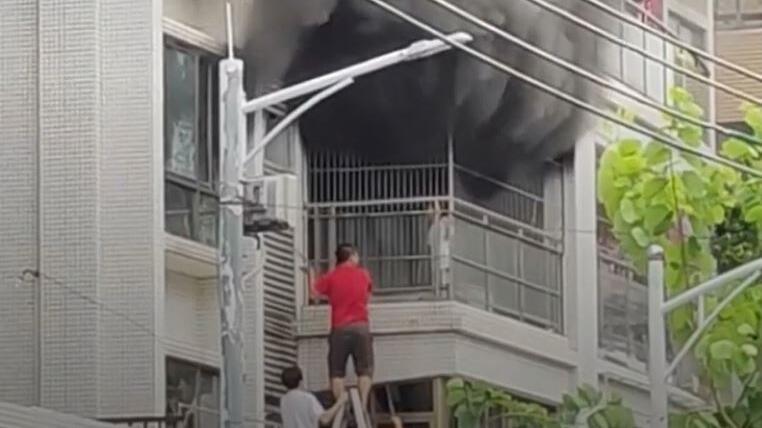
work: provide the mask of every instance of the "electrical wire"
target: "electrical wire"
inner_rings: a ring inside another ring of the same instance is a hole
[[[480,61],[506,73],[550,95],[567,102],[583,110],[644,135],[682,152],[694,155],[737,170],[758,178],[762,178],[762,172],[741,164],[685,145],[680,141],[670,136],[655,132],[647,128],[630,122],[595,106],[568,93],[557,89],[510,66],[484,53],[459,42],[449,39],[446,34],[383,0],[365,0],[441,40],[451,46],[475,58]]]
[[[576,24],[581,27],[613,43],[632,51],[649,60],[657,63],[674,71],[690,77],[700,82],[723,91],[738,98],[755,104],[762,105],[762,99],[753,96],[726,84],[707,77],[687,68],[674,64],[659,57],[638,46],[611,34],[597,26],[592,24],[557,6],[545,0],[527,0],[542,8]],[[658,35],[662,34],[645,26]],[[599,0],[579,0],[589,2]],[[669,41],[662,38],[665,43]],[[623,18],[627,15],[621,15]]]
[[[757,82],[762,82],[762,75],[743,67],[702,50],[682,41],[675,37],[667,35],[652,28],[646,24],[630,16],[629,16],[599,0],[581,0],[621,20],[638,27],[662,40],[666,41],[713,63],[722,66]]]
[[[528,51],[566,69],[576,75],[581,76],[619,94],[637,101],[650,107],[678,118],[691,124],[716,131],[728,136],[732,136],[755,145],[762,145],[762,140],[756,138],[747,134],[724,127],[699,119],[689,116],[678,110],[674,109],[652,100],[645,96],[634,91],[623,90],[613,83],[583,68],[534,45],[454,5],[446,0],[427,0],[466,20],[510,42],[518,45]]]
[[[679,39],[675,32],[671,30],[665,22],[655,17],[651,11],[646,9],[642,4],[637,3],[633,0],[625,0],[625,5],[626,5],[634,9],[643,15],[647,21],[658,27],[661,32]],[[694,61],[700,66],[704,75],[709,75],[710,71],[701,57],[689,52]]]

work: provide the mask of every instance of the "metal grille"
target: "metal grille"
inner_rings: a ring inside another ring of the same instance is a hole
[[[557,331],[562,331],[562,189],[559,165],[549,164],[549,180],[534,178],[515,183],[507,183],[447,161],[447,156],[420,164],[373,164],[345,154],[313,152],[308,155],[308,224],[309,258],[323,270],[330,268],[335,247],[342,242],[354,243],[361,252],[363,261],[373,276],[377,294],[386,294],[417,293],[438,296],[437,291],[446,283],[453,283],[452,296],[464,302]],[[442,248],[441,237],[452,235],[446,248],[453,247],[452,254]],[[476,188],[484,190],[491,197],[481,197],[468,190]]]

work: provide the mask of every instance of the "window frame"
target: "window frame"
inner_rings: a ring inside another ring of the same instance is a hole
[[[195,97],[194,143],[197,149],[195,178],[170,170],[168,166],[168,151],[172,148],[167,136],[168,114],[167,98],[168,80],[166,63],[163,72],[164,109],[163,120],[165,130],[163,137],[164,157],[163,161],[165,200],[171,187],[181,190],[182,194],[190,199],[189,208],[170,210],[165,206],[165,232],[209,246],[217,245],[218,239],[218,211],[216,207],[219,202],[219,128],[218,77],[217,64],[221,56],[165,33],[162,46],[164,55],[169,50],[175,50],[193,56],[196,70]],[[166,220],[171,216],[182,216],[187,219],[187,225],[182,233],[170,230]],[[201,235],[203,217],[213,214],[214,229],[209,238]],[[213,213],[202,212],[205,200],[211,200],[214,207]],[[201,155],[201,146],[205,146],[203,150],[205,163]],[[205,141],[201,143],[202,133]]]
[[[726,30],[762,28],[762,4],[759,10],[753,10],[745,11],[742,5],[742,0],[734,0],[735,7],[732,12],[721,12],[718,6],[719,0],[715,0],[715,17],[715,25],[718,30]]]
[[[194,427],[189,428],[206,428],[204,427],[199,427],[199,416],[203,413],[216,415],[218,418],[221,413],[220,402],[221,393],[221,373],[220,369],[204,364],[172,356],[165,356],[165,364],[167,368],[171,363],[188,368],[193,370],[195,374],[193,399],[190,405],[179,403],[179,408],[186,410],[194,415]],[[211,375],[216,381],[217,399],[218,397],[217,409],[204,407],[200,405],[200,388],[202,376],[205,373]],[[169,370],[165,370],[165,392],[167,401],[169,397]],[[168,417],[173,417],[176,415],[170,415],[165,408]],[[184,417],[189,413],[186,413],[182,416]]]

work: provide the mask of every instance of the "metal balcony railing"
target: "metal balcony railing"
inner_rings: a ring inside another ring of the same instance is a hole
[[[563,296],[562,291],[563,235],[561,231],[563,190],[558,173],[556,185],[549,185],[548,180],[520,183],[503,182],[452,162],[405,165],[380,165],[366,164],[346,156],[313,154],[308,160],[307,240],[310,260],[323,271],[331,268],[334,250],[339,243],[350,242],[357,246],[364,264],[373,276],[375,293],[379,298],[400,300],[453,299],[502,315],[512,317],[558,332],[562,331]],[[468,190],[477,187],[490,196],[484,198]]]
[[[647,290],[644,279],[635,273],[634,269],[624,260],[605,248],[599,248],[598,259],[599,311],[599,339],[600,347],[606,358],[633,368],[643,371],[648,358],[647,315]]]

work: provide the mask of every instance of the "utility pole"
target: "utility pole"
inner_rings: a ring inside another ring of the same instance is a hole
[[[243,192],[241,181],[242,165],[245,154],[246,119],[241,108],[245,99],[243,88],[243,62],[231,57],[220,62],[219,74],[220,78],[219,92],[221,96],[220,109],[220,186],[219,251],[219,293],[221,324],[221,344],[223,358],[221,384],[221,411],[222,427],[229,428],[243,426],[243,349],[242,332],[243,308],[242,269],[241,265],[243,230],[243,206],[241,199]]]

